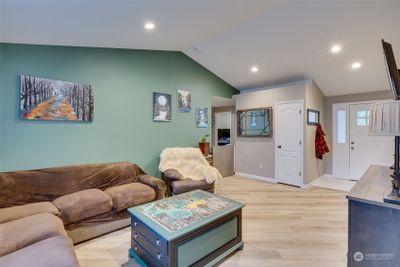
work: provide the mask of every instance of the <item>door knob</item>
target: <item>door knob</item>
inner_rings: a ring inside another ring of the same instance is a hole
[[[354,150],[356,148],[352,147],[351,146],[351,150]]]
[[[351,144],[354,144],[354,142],[351,142]]]
[[[283,147],[280,145],[278,145],[277,148],[281,149]]]

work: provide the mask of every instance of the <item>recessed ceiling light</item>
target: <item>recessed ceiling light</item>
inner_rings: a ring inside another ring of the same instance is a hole
[[[361,67],[361,63],[359,62],[354,62],[351,67],[354,69],[357,69]]]
[[[333,53],[337,53],[341,51],[341,46],[337,45],[333,45],[335,46],[332,46],[331,51]]]
[[[155,28],[155,24],[151,22],[147,22],[146,24],[145,22],[144,28],[147,30],[153,30]]]
[[[258,72],[258,67],[257,66],[253,66],[252,68],[251,66],[251,71],[254,72]]]

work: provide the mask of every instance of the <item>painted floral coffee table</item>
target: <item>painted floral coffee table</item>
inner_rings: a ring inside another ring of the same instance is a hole
[[[241,210],[244,205],[235,201],[200,190],[190,192],[149,203],[128,209],[131,214],[132,235],[131,242],[130,256],[135,258],[142,266],[161,266],[165,267],[178,266],[212,266],[234,251],[243,248],[242,235],[242,221]]]

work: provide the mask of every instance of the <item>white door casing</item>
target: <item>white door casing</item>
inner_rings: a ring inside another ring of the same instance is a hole
[[[277,182],[299,186],[303,186],[303,131],[304,125],[302,108],[303,110],[303,100],[297,101],[276,103],[275,108],[276,112],[275,121],[276,128],[275,133],[275,178]]]

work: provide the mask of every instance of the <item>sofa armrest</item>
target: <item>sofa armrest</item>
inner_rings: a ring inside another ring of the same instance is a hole
[[[162,180],[152,176],[148,175],[141,175],[138,177],[140,183],[145,184],[151,187],[155,190],[156,194],[156,199],[161,199],[165,197],[166,188],[165,184]]]
[[[185,180],[183,176],[178,170],[174,169],[168,169],[163,172],[164,179],[168,180],[169,182]]]
[[[180,194],[194,190],[199,189],[213,193],[214,193],[214,187],[215,189],[214,183],[210,184],[207,183],[206,180],[193,180],[188,178],[184,180],[172,182],[171,185],[171,190],[172,195],[176,195]]]
[[[59,216],[59,211],[52,202],[36,202],[32,203],[23,205],[4,208],[0,208],[0,224],[10,221],[16,220],[22,218],[37,214],[44,213],[50,213]]]

